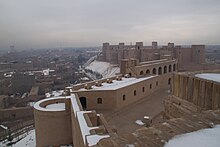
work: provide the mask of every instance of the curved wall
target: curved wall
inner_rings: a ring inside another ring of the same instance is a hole
[[[64,97],[59,97],[57,98],[45,99],[38,102],[34,105],[35,128],[36,130],[36,141],[37,147],[50,146],[58,146],[72,144],[72,131],[71,133],[72,128],[71,123],[71,119],[69,107],[69,100]],[[59,109],[50,109],[46,108],[46,106],[51,104],[55,104],[57,103],[65,103],[65,109],[61,110]]]

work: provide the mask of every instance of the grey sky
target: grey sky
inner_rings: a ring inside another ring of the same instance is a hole
[[[99,46],[104,42],[116,43],[121,42],[130,43],[128,42],[142,41],[146,44],[150,44],[154,40],[158,41],[160,45],[169,42],[174,42],[177,44],[220,44],[220,0],[0,0],[0,49],[7,49],[12,43],[17,48],[36,48],[68,46]]]

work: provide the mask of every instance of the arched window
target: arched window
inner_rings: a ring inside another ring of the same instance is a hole
[[[147,68],[146,74],[150,74],[150,70],[148,69]]]
[[[162,68],[160,66],[158,69],[158,74],[161,75],[162,73]]]
[[[142,72],[141,70],[140,75],[143,75],[143,71]]]
[[[145,92],[145,87],[142,87],[142,92]]]
[[[164,74],[168,73],[167,72],[167,66],[164,66]]]
[[[97,98],[97,104],[102,104],[102,98]]]
[[[152,72],[154,74],[156,74],[156,69],[154,68]]]
[[[174,64],[173,67],[173,71],[176,71],[176,64]]]
[[[158,80],[156,83],[156,86],[158,86]]]
[[[172,69],[170,68],[172,68],[170,64],[169,67],[169,71],[170,73]]]
[[[134,90],[134,96],[136,96],[136,90]]]
[[[127,100],[126,99],[126,95],[123,95],[123,101]]]
[[[150,84],[150,89],[152,89],[152,84]]]

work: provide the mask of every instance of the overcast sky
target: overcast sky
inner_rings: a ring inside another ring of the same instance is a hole
[[[167,44],[167,42],[174,42],[177,44],[220,44],[220,0],[0,0],[0,49],[8,49],[11,44],[14,44],[16,49],[37,48],[64,47],[72,46],[73,47],[96,46],[101,46],[103,42],[117,43],[122,42],[128,43],[138,41],[142,41],[148,46],[152,41],[156,40],[160,44]]]

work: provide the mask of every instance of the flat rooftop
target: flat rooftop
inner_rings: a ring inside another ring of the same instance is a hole
[[[76,91],[85,91],[100,90],[115,90],[126,87],[127,86],[135,84],[155,77],[158,75],[154,75],[156,76],[151,76],[140,78],[124,78],[124,77],[120,80],[113,80],[112,83],[102,83],[102,85],[100,86],[92,86],[91,89],[88,89],[82,88]]]

